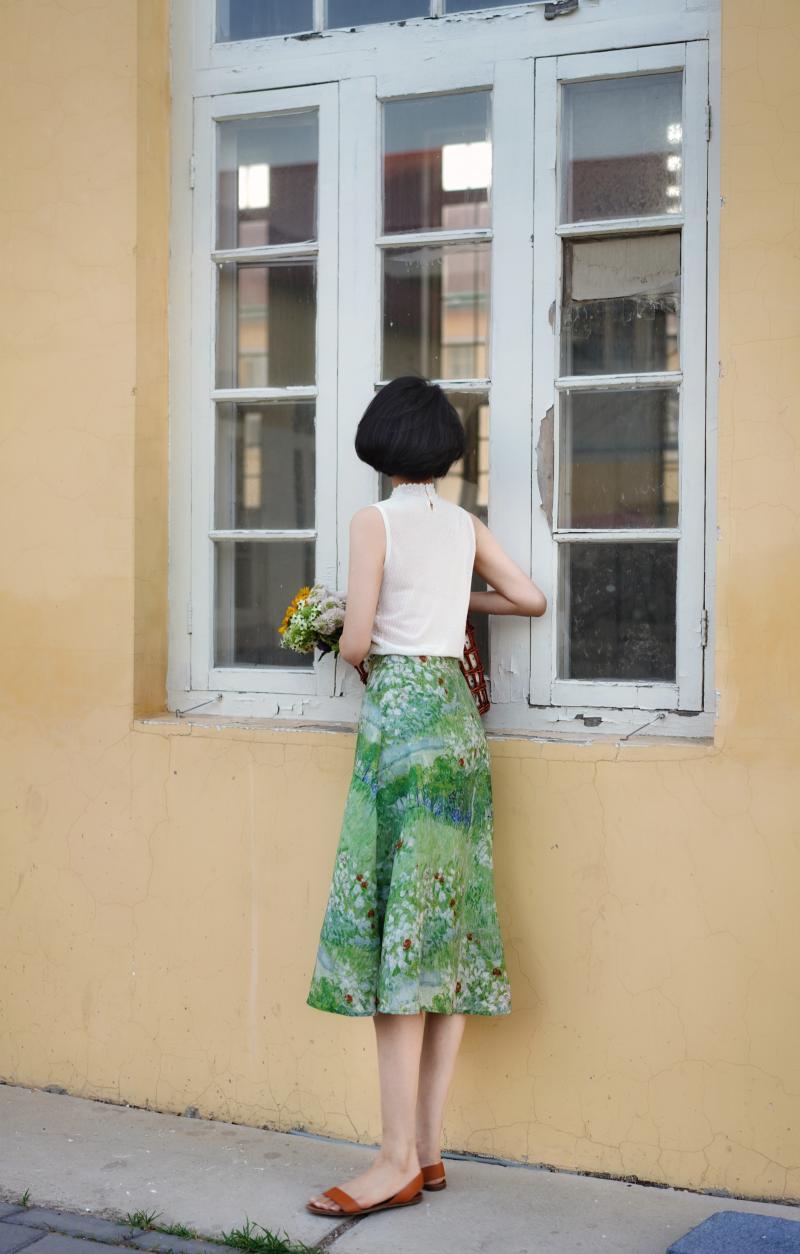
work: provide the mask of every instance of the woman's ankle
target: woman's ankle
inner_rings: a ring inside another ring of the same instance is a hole
[[[416,1145],[412,1143],[393,1143],[389,1142],[382,1145],[378,1153],[378,1161],[407,1172],[413,1173],[419,1170],[420,1166]]]
[[[440,1138],[431,1136],[424,1136],[417,1139],[416,1147],[420,1164],[428,1166],[438,1162],[441,1158]]]

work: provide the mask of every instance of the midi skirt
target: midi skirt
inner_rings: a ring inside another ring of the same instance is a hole
[[[425,1012],[502,1015],[511,1012],[510,988],[496,906],[493,861],[493,808],[489,753],[485,733],[471,692],[456,657],[372,653],[366,660],[368,675],[358,722],[355,757],[307,1004],[318,1009],[347,1016]]]

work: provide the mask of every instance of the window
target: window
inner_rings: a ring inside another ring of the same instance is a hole
[[[702,709],[705,396],[706,69],[703,46],[679,45],[545,60],[537,76],[537,151],[551,159],[556,179],[537,183],[534,230],[546,282],[552,291],[553,326],[544,326],[540,308],[534,348],[535,408],[552,422],[553,492],[548,519],[535,515],[537,538],[551,549],[551,631],[535,633],[532,643],[533,701],[547,707],[587,702],[650,710]]]
[[[477,10],[495,9],[528,2],[531,0],[510,0],[504,5],[498,0],[322,0],[238,0],[218,0],[216,15],[216,39],[221,42],[290,35],[336,28],[370,25]]]
[[[440,483],[440,492],[478,514],[549,596],[543,619],[474,616],[493,697],[486,730],[564,736],[589,728],[627,734],[646,725],[668,734],[708,735],[713,722],[707,643],[708,531],[714,508],[706,493],[708,371],[706,284],[716,226],[708,211],[709,42],[718,30],[701,2],[688,15],[677,0],[647,11],[647,43],[623,0],[608,0],[563,22],[545,20],[541,4],[435,6],[402,0],[364,6],[351,0],[291,4],[201,0],[185,23],[191,57],[176,67],[175,156],[191,133],[191,189],[174,199],[173,337],[180,346],[174,372],[173,608],[170,678],[170,707],[339,723],[355,720],[362,687],[354,670],[330,655],[318,660],[281,649],[277,629],[289,600],[303,583],[346,587],[348,526],[353,510],[391,490],[353,451],[354,426],[377,386],[398,374],[417,370],[441,382],[465,423],[466,454]],[[293,33],[324,29],[324,42]]]

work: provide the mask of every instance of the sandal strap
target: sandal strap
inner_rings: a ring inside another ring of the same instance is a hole
[[[333,1187],[324,1191],[324,1196],[326,1196],[338,1204],[342,1211],[349,1214],[358,1211],[362,1209],[358,1203],[348,1194],[343,1190],[337,1187]]]
[[[421,1167],[425,1182],[434,1179],[438,1179],[445,1176],[444,1162],[440,1160],[439,1162]]]
[[[388,1200],[392,1204],[399,1204],[409,1200],[421,1191],[423,1183],[423,1172],[420,1170],[416,1176],[401,1190]]]

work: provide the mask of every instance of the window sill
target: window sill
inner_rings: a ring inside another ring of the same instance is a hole
[[[563,756],[556,750],[563,749],[568,757],[575,749],[593,749],[597,757],[616,758],[622,750],[628,758],[644,751],[648,759],[674,759],[678,752],[680,756],[703,757],[719,752],[712,737],[687,737],[664,735],[630,735],[623,731],[605,732],[589,729],[583,735],[571,729],[546,731],[486,729],[486,735],[493,757],[540,757]],[[311,746],[328,743],[332,735],[356,738],[356,724],[351,722],[329,722],[250,716],[175,715],[169,711],[159,714],[134,718],[131,725],[134,732],[167,736],[193,736],[205,739],[223,737],[238,740],[260,740]]]

